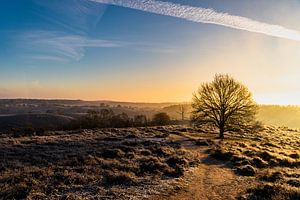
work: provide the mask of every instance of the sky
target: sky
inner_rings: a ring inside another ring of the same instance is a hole
[[[174,102],[189,101],[201,83],[211,81],[216,73],[228,73],[246,85],[252,93],[257,102],[263,104],[300,104],[300,0],[294,0],[175,0],[64,0],[1,0],[0,5],[0,98],[29,98],[107,100],[143,102]]]

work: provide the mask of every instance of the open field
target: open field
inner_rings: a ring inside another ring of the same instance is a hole
[[[1,161],[0,168],[0,199],[77,199],[86,198],[91,199],[95,198],[116,199],[146,198],[159,192],[168,192],[179,186],[178,178],[182,176],[186,168],[197,165],[197,159],[189,152],[183,149],[180,144],[166,139],[170,132],[162,128],[140,128],[138,129],[124,129],[88,130],[73,132],[58,132],[51,136],[42,136],[15,138],[2,137],[0,147],[0,157]]]
[[[0,199],[122,199],[190,199],[189,197],[197,195],[198,199],[221,199],[225,197],[229,199],[294,199],[299,199],[300,167],[299,151],[300,133],[295,130],[271,127],[266,127],[258,133],[226,133],[226,137],[223,141],[216,138],[216,130],[208,127],[169,126],[163,127],[82,130],[66,132],[61,131],[49,132],[44,136],[21,137],[15,138],[2,135],[0,142]]]
[[[300,199],[300,133],[296,130],[286,128],[270,127],[265,127],[261,131],[254,133],[239,133],[239,134],[232,132],[227,133],[227,139],[213,144],[209,152],[212,157],[229,164],[237,174],[245,176],[253,176],[259,183],[255,188],[248,188],[247,193],[240,198],[243,199]]]

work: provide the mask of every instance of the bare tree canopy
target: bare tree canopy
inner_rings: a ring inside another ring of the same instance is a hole
[[[194,95],[192,105],[193,109],[192,116],[193,120],[198,123],[209,123],[215,125],[219,130],[220,138],[224,138],[224,132],[230,130],[234,128],[239,128],[247,126],[253,124],[257,110],[257,106],[252,97],[252,95],[249,91],[244,85],[237,81],[229,75],[217,74],[212,82],[202,84]]]

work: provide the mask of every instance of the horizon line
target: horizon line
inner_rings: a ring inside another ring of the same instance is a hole
[[[91,100],[87,99],[83,99],[77,98],[79,99],[73,98],[29,98],[22,97],[10,98],[4,98],[0,97],[0,101],[3,100],[28,100],[55,101],[73,101],[92,102],[102,102],[121,103],[142,104],[174,104],[172,105],[181,104],[188,104],[192,102],[188,101],[173,101],[157,102],[153,102],[137,101],[117,100],[109,99],[111,100],[105,99]],[[300,108],[300,104],[293,104],[267,103],[260,103],[256,102],[258,105],[263,106],[299,106]]]

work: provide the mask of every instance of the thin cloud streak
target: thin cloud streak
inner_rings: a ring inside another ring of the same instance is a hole
[[[118,41],[103,40],[97,39],[90,39],[84,36],[76,35],[71,35],[59,32],[43,31],[36,31],[32,32],[26,33],[20,37],[21,41],[20,42],[21,46],[29,51],[36,56],[30,58],[35,58],[39,60],[51,60],[55,61],[68,60],[80,60],[85,54],[85,48],[117,48],[126,46],[126,44]],[[38,55],[35,54],[38,53]]]
[[[21,57],[30,59],[44,61],[63,62],[67,62],[71,60],[79,61],[81,59],[85,56],[86,49],[91,48],[126,48],[134,50],[141,51],[156,53],[167,53],[165,54],[175,53],[177,50],[173,47],[169,47],[165,45],[157,44],[152,44],[133,42],[129,42],[109,40],[98,39],[88,38],[85,36],[69,34],[61,32],[49,31],[44,31],[41,30],[37,31],[32,31],[23,33],[16,38],[18,48],[22,49],[22,52],[26,54]]]
[[[300,34],[298,31],[286,28],[282,26],[270,24],[253,20],[249,18],[239,16],[231,15],[227,13],[218,12],[212,9],[208,9],[199,7],[195,7],[184,5],[177,4],[169,2],[165,2],[152,0],[88,0],[90,1],[98,3],[119,6],[129,8],[162,15],[175,17],[195,22],[202,23],[214,24],[232,28],[237,29],[243,30],[251,32],[259,33],[267,35],[291,40],[300,41]]]
[[[56,0],[47,1],[43,0],[33,0],[38,7],[39,8],[33,11],[33,12],[40,17],[48,22],[64,29],[69,30],[75,33],[80,34],[85,34],[89,32],[94,29],[102,17],[105,12],[107,5],[101,5],[95,6],[92,2],[85,0],[70,0],[66,1]],[[45,12],[46,9],[50,12]]]

